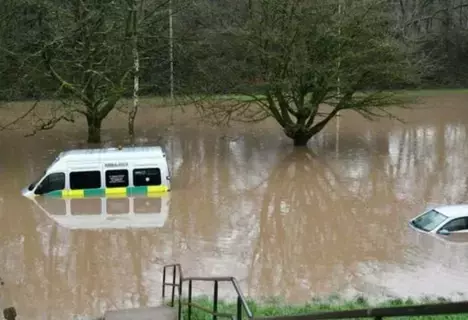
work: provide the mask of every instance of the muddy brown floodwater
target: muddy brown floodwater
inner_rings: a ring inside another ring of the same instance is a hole
[[[188,275],[232,275],[238,278],[246,294],[253,297],[282,296],[292,302],[304,301],[314,296],[338,293],[344,295],[362,294],[369,297],[433,295],[454,296],[468,293],[468,245],[463,241],[446,241],[416,233],[408,227],[408,220],[429,205],[468,202],[467,186],[468,168],[467,130],[468,116],[467,95],[459,94],[427,99],[415,110],[397,111],[408,122],[404,124],[388,120],[370,123],[353,114],[348,114],[311,141],[307,150],[295,150],[274,123],[266,122],[253,128],[246,125],[223,129],[202,125],[186,114],[169,130],[167,110],[143,110],[139,116],[138,144],[158,144],[166,147],[173,176],[173,188],[160,224],[142,229],[71,229],[58,223],[31,201],[20,196],[20,189],[29,183],[64,149],[87,147],[81,126],[65,126],[24,139],[22,132],[2,132],[0,138],[0,260],[0,275],[5,282],[12,302],[23,319],[69,319],[74,315],[99,315],[107,309],[156,305],[160,298],[162,265],[180,261]],[[104,146],[125,143],[125,119],[117,114],[106,122],[103,134]],[[230,292],[223,287],[222,295],[229,296]]]

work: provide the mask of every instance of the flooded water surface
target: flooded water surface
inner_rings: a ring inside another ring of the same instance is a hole
[[[29,200],[20,195],[20,189],[30,183],[65,149],[86,147],[84,130],[76,127],[62,127],[25,139],[22,132],[2,132],[0,138],[0,220],[0,257],[3,262],[0,272],[10,299],[23,319],[69,319],[76,314],[99,315],[107,309],[157,305],[160,299],[162,266],[168,263],[181,262],[187,275],[231,275],[237,277],[245,293],[253,297],[281,296],[292,302],[308,301],[313,296],[337,293],[344,295],[360,294],[371,297],[436,295],[455,296],[468,293],[466,282],[468,274],[468,238],[441,239],[416,232],[408,227],[408,220],[433,204],[467,203],[468,152],[467,143],[468,108],[466,95],[452,95],[428,99],[416,110],[397,111],[407,122],[403,123],[387,120],[368,122],[351,113],[344,116],[311,141],[307,149],[295,149],[275,124],[268,122],[252,127],[239,125],[229,128],[215,128],[185,119],[169,129],[166,111],[143,110],[140,115],[138,144],[163,146],[167,150],[172,176],[172,190],[168,196],[159,198],[53,200],[43,199]],[[104,146],[125,144],[125,119],[115,116],[106,123],[103,132]],[[222,295],[229,296],[230,291],[222,287]]]

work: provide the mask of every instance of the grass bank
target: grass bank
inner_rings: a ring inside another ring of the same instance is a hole
[[[168,107],[172,105],[190,105],[196,102],[201,102],[205,100],[216,101],[239,101],[248,102],[265,97],[261,94],[253,96],[239,94],[209,95],[201,95],[181,96],[176,94],[173,101],[167,96],[140,96],[140,107]],[[452,89],[445,88],[441,89],[434,88],[436,89],[423,89],[401,90],[397,90],[391,91],[402,97],[415,98],[422,97],[434,97],[453,94],[468,94],[468,88]],[[5,107],[12,106],[29,108],[35,101],[27,100],[21,100],[17,101],[9,101],[11,102],[0,101],[0,107]],[[118,101],[118,107],[127,106],[132,104],[132,98],[124,97]],[[41,100],[41,105],[59,105],[61,101],[47,99]]]
[[[325,299],[314,299],[310,302],[301,304],[288,304],[280,299],[269,299],[262,301],[257,301],[249,300],[248,304],[255,317],[262,317],[286,315],[296,315],[317,312],[335,311],[357,309],[373,307],[389,307],[408,306],[433,303],[446,303],[451,301],[444,298],[426,298],[418,300],[410,299],[393,299],[377,304],[371,304],[364,298],[360,297],[350,300],[345,300],[341,299],[337,296],[333,296]],[[455,320],[468,319],[468,314],[463,315],[431,316],[409,317],[399,317],[398,319],[422,319],[426,320],[433,319],[447,319]],[[218,301],[218,312],[235,314],[236,310],[236,303],[228,301]],[[192,307],[192,320],[212,320],[212,316],[208,313]],[[213,307],[213,299],[206,297],[196,297],[193,302],[211,311]],[[184,320],[187,320],[187,307],[183,306]],[[218,319],[223,320],[226,318],[219,318]],[[387,318],[390,319],[396,319],[398,318]]]
[[[189,97],[187,96],[175,96],[173,104],[178,105],[191,104],[196,101],[201,102],[205,100],[216,101],[222,102],[223,101],[252,102],[256,99],[265,99],[265,96],[260,94],[253,96],[238,94],[226,94],[224,95],[211,95],[201,96],[194,95]],[[402,90],[397,90],[391,91],[401,98],[414,98],[435,97],[454,94],[468,94],[468,89],[447,89],[424,89]],[[172,102],[168,97],[152,96],[141,97],[141,106],[153,106],[166,107],[170,106]],[[132,100],[129,98],[123,98],[120,103],[128,105]]]
[[[466,94],[468,93],[468,89],[463,88],[457,89],[449,89],[445,88],[443,89],[425,89],[403,90],[398,90],[394,91],[395,93],[406,96],[417,97],[425,97],[438,96],[450,94]]]

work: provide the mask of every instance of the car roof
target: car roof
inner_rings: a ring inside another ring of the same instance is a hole
[[[463,217],[468,216],[468,205],[447,205],[443,206],[435,207],[434,209],[439,212],[451,218],[458,217]]]

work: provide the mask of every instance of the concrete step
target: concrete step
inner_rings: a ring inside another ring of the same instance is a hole
[[[109,311],[104,314],[104,319],[107,320],[176,320],[177,316],[177,309],[166,306],[158,306],[156,307],[152,307],[129,309],[117,310],[113,311]]]

